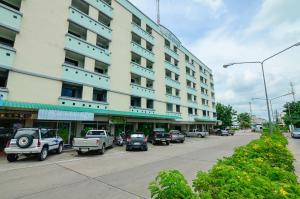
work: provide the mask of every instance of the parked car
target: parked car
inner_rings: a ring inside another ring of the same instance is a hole
[[[215,134],[221,136],[229,136],[230,135],[228,130],[224,129],[223,130],[221,129],[216,129]]]
[[[187,134],[188,137],[202,137],[203,138],[209,135],[209,133],[205,131],[200,131],[196,129],[191,130],[193,131],[188,131]]]
[[[229,129],[228,131],[229,135],[234,136],[235,132],[234,130]]]
[[[300,128],[294,128],[291,133],[292,138],[300,138]]]
[[[94,151],[94,152],[98,152],[98,154],[104,154],[106,148],[113,147],[113,143],[114,137],[110,135],[110,133],[105,130],[89,130],[86,134],[84,138],[74,138],[73,143],[73,147],[77,152],[79,156],[85,152]]]
[[[177,142],[184,143],[185,139],[185,135],[180,132],[181,131],[176,130],[172,130],[169,132],[171,136],[171,142]]]
[[[170,145],[169,144],[171,140],[171,135],[168,133],[162,128],[155,128],[153,131],[153,133],[149,135],[148,141],[152,143],[154,145],[160,143],[166,143],[166,145]]]
[[[144,150],[142,151],[147,151],[148,149],[147,143],[147,139],[144,134],[140,133],[136,133],[138,134],[132,134],[127,138],[126,145],[126,151],[130,151],[135,149]]]
[[[39,160],[42,161],[46,159],[48,155],[49,151],[54,151],[58,154],[62,153],[63,147],[63,139],[57,135],[57,131],[52,129],[29,128],[19,128],[13,136],[8,145],[5,149],[5,153],[7,154],[7,160],[10,162],[16,161],[21,154],[30,155],[32,154],[37,155]]]

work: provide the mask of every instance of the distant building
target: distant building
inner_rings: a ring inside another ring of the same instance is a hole
[[[240,124],[238,120],[238,115],[237,114],[233,114],[232,117],[232,128],[239,128],[240,126]]]
[[[251,119],[252,123],[253,124],[257,124],[261,125],[268,122],[267,121],[267,120],[263,118],[260,118],[254,115],[253,115]]]

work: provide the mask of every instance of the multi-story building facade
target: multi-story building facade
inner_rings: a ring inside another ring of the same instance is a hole
[[[0,0],[0,126],[9,126],[16,125],[28,127],[44,126],[51,127],[67,126],[70,132],[78,134],[84,127],[101,128],[110,128],[114,133],[125,129],[130,131],[141,130],[147,131],[154,127],[164,127],[185,130],[196,128],[207,129],[216,123],[214,84],[212,71],[196,57],[185,48],[173,33],[166,28],[155,23],[127,0]]]

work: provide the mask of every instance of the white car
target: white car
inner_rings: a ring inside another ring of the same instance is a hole
[[[300,138],[300,128],[294,128],[291,133],[292,138]]]
[[[199,137],[203,138],[209,135],[209,133],[208,132],[200,131],[196,129],[193,129],[193,130],[186,133],[187,136],[190,137]]]
[[[74,138],[73,143],[73,150],[74,148],[77,152],[79,156],[80,155],[85,152],[94,151],[98,152],[99,154],[103,154],[105,153],[105,149],[110,147],[111,149],[113,146],[113,142],[114,138],[110,133],[105,130],[91,130],[87,132],[85,137],[83,138]]]
[[[58,154],[62,153],[63,147],[63,139],[57,135],[56,130],[47,129],[33,128],[19,128],[16,132],[5,149],[5,153],[7,154],[7,159],[10,163],[16,161],[21,154],[27,155],[31,155],[33,154],[37,155],[39,160],[42,161],[46,159],[49,151],[54,151]]]

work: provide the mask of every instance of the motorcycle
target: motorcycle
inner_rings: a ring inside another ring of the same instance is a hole
[[[115,144],[118,146],[123,146],[124,144],[124,140],[122,136],[121,135],[117,135],[119,136],[116,136],[115,140]]]

